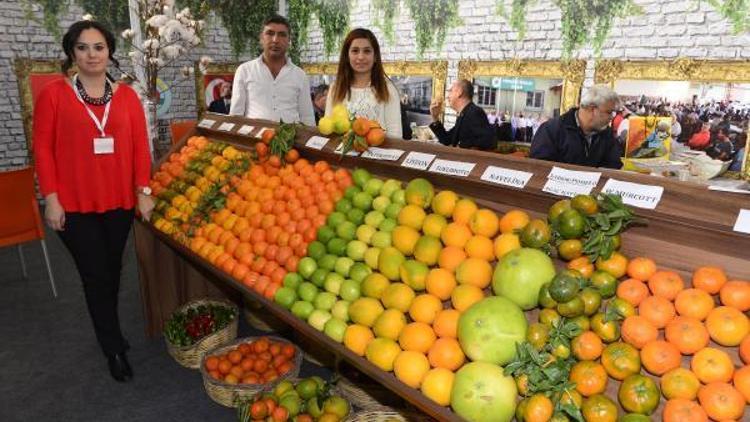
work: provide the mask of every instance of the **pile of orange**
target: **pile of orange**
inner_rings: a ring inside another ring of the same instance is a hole
[[[279,168],[269,162],[255,165],[241,177],[235,177],[229,181],[233,190],[227,195],[225,207],[212,215],[212,222],[198,229],[189,244],[190,249],[249,287],[268,298],[273,298],[287,272],[295,272],[300,259],[306,255],[308,243],[315,239],[318,228],[325,223],[326,217],[333,210],[335,202],[343,196],[343,190],[352,183],[349,172],[343,169],[333,170],[324,160],[311,164],[305,159],[301,159]]]
[[[685,287],[686,283],[677,272],[658,269],[654,261],[648,258],[635,258],[627,265],[627,274],[630,278],[619,284],[616,295],[637,308],[638,314],[627,317],[621,325],[622,340],[640,351],[637,356],[645,369],[652,374],[659,377],[663,394],[667,400],[663,415],[664,421],[742,420],[746,403],[750,400],[750,321],[746,314],[750,307],[750,281],[730,280],[721,268],[705,266],[694,271],[690,288]],[[691,356],[689,368],[681,367],[683,356]],[[731,357],[736,350],[745,366]]]
[[[298,352],[293,344],[273,340],[266,337],[262,337],[257,340],[240,344],[228,352],[217,355],[212,355],[205,358],[204,363],[205,370],[213,379],[222,381],[228,384],[267,384],[286,374],[294,368],[294,358]]]

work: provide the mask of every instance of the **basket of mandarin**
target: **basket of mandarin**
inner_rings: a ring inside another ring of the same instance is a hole
[[[227,407],[236,407],[238,403],[251,398],[259,392],[272,388],[283,380],[297,377],[302,363],[302,352],[293,344],[286,339],[270,336],[239,339],[230,344],[219,347],[205,355],[200,366],[206,392],[215,402]]]
[[[199,299],[188,303],[177,309],[165,325],[164,334],[169,354],[182,366],[198,370],[203,355],[210,350],[234,340],[237,336],[238,318],[238,307],[229,302],[217,300]]]

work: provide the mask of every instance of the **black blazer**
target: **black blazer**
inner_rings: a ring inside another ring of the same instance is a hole
[[[229,114],[230,109],[223,98],[219,98],[211,102],[207,111],[211,112],[223,114]]]
[[[433,122],[430,127],[437,137],[440,143],[444,145],[454,146],[458,146],[462,148],[475,148],[485,150],[492,150],[496,149],[496,145],[495,132],[486,115],[483,109],[471,102],[466,105],[457,118],[454,127],[447,131],[441,122]]]

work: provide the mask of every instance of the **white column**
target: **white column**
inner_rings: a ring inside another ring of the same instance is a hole
[[[133,32],[132,43],[137,46],[142,46],[142,37],[141,24],[139,16],[139,0],[128,0],[129,8],[129,16],[131,28]],[[147,120],[149,146],[151,154],[153,160],[154,149],[153,140],[156,134],[151,132],[157,129],[156,122],[151,122],[152,116],[145,104],[147,97],[141,96],[141,100]],[[136,60],[131,60],[133,67],[135,76],[145,89],[146,81],[145,71],[141,63]]]

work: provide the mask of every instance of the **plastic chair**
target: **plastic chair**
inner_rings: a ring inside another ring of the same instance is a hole
[[[38,203],[35,196],[34,175],[33,168],[28,167],[18,170],[0,172],[0,196],[2,200],[0,208],[0,247],[17,245],[24,278],[27,278],[26,264],[24,258],[21,244],[35,240],[40,240],[50,282],[53,295],[57,298],[57,293],[46,245],[44,228],[40,214]]]
[[[196,120],[185,120],[183,121],[175,121],[170,123],[171,143],[173,145],[177,144],[184,136],[188,132],[193,129],[196,125]]]

